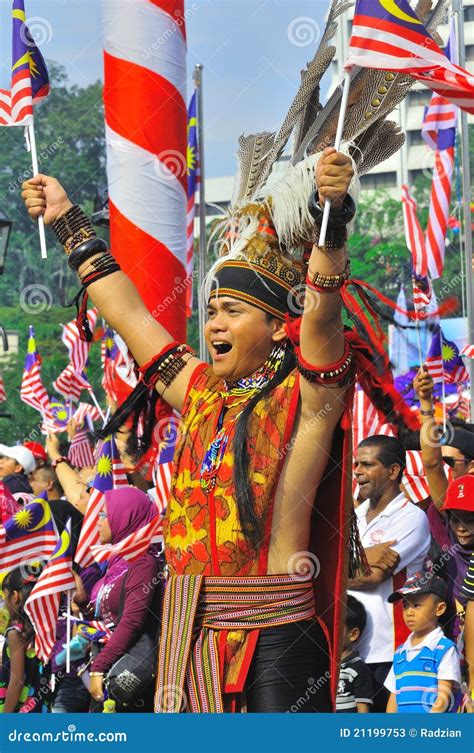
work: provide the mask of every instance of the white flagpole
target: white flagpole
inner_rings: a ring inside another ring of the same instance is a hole
[[[334,147],[338,152],[341,144],[350,88],[351,78],[349,72],[346,72],[344,78],[344,86],[342,95],[338,122],[334,145]],[[331,203],[328,199],[325,203],[318,245],[320,247],[324,247],[329,217]]]
[[[66,673],[70,673],[70,644],[71,636],[70,638],[71,624],[71,590],[67,590],[67,612],[66,635]]]
[[[419,364],[420,370],[423,365],[423,361],[421,341],[420,325],[419,316],[419,309],[413,300],[413,302],[415,313],[415,329],[417,337],[417,343],[419,359]],[[414,280],[412,277],[412,282],[413,298],[414,296]]]
[[[98,402],[94,392],[91,388],[89,391],[94,404],[98,410],[100,414],[101,418],[104,422],[104,426],[106,421],[105,416]]]
[[[206,221],[205,178],[204,147],[203,104],[203,64],[197,64],[194,69],[194,74],[193,76],[196,88],[196,101],[199,155],[200,174],[199,189],[199,242],[198,291],[199,298],[201,293],[207,271],[207,254]],[[199,334],[200,342],[199,353],[201,360],[205,361],[209,360],[204,334],[205,315],[201,300],[199,300]]]
[[[39,170],[36,145],[34,126],[33,122],[27,126],[29,142],[31,151],[32,167],[34,176],[39,175]],[[43,217],[41,215],[38,219],[38,226],[40,242],[41,254],[41,259],[47,259],[47,254],[45,233]]]
[[[446,407],[445,400],[446,402],[445,383],[444,370],[443,347],[443,339],[442,330],[440,324],[439,332],[440,346],[440,350],[443,368],[442,389],[442,400],[443,422],[443,431],[446,432]]]

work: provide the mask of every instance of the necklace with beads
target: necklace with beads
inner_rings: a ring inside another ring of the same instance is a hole
[[[225,389],[218,392],[224,401],[219,417],[217,427],[217,434],[208,447],[202,463],[201,470],[200,484],[205,491],[209,492],[215,489],[218,472],[226,451],[231,430],[244,409],[245,405],[256,393],[261,391],[270,382],[281,367],[287,349],[280,345],[275,345],[265,363],[250,376],[242,378],[231,384],[225,383]],[[242,409],[224,425],[224,417],[226,409],[232,406],[233,408],[242,404]]]

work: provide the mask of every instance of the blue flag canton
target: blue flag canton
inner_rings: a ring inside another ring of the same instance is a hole
[[[55,549],[51,556],[51,561],[53,561],[57,564],[64,562],[68,564],[72,564],[71,533],[70,535],[71,523],[71,519],[69,518],[64,529],[60,535]]]
[[[25,76],[25,72],[29,72],[30,76],[33,100],[43,99],[49,92],[49,77],[46,64],[26,23],[26,16],[23,0],[14,0],[12,11],[12,82]]]
[[[27,536],[31,534],[53,529],[49,504],[42,500],[38,499],[26,505],[5,522],[6,541],[14,541]]]
[[[355,16],[364,16],[382,21],[390,22],[425,36],[431,38],[429,34],[419,19],[406,0],[397,0],[397,2],[382,0],[357,0],[355,11]]]
[[[196,189],[198,174],[199,157],[198,148],[197,110],[197,97],[195,91],[189,104],[188,113],[187,140],[187,162],[188,184],[188,199],[194,196]]]
[[[31,371],[34,364],[38,362],[39,358],[36,348],[35,334],[33,326],[30,326],[27,347],[27,352],[25,360],[25,367],[24,367],[27,372]]]
[[[119,463],[120,457],[114,438],[110,435],[103,443],[97,463],[96,475],[92,484],[94,488],[103,492],[113,489],[114,485],[113,478],[113,463],[114,459]]]

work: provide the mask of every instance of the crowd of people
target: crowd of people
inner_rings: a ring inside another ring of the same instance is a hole
[[[79,621],[70,643],[72,664],[65,673],[65,620],[62,602],[51,661],[42,666],[34,654],[35,635],[24,607],[38,574],[19,567],[3,577],[3,593],[9,619],[2,653],[2,711],[51,711],[264,712],[449,712],[470,707],[467,689],[474,685],[471,560],[474,544],[474,426],[455,427],[447,443],[435,425],[431,376],[422,368],[414,383],[421,402],[421,428],[394,388],[386,357],[375,343],[343,325],[341,292],[348,278],[347,229],[356,209],[349,192],[354,174],[350,157],[329,147],[310,167],[309,233],[319,235],[324,200],[332,201],[326,246],[310,245],[304,266],[282,253],[275,228],[276,200],[243,209],[233,226],[233,237],[245,232],[245,252],[225,253],[210,272],[205,335],[213,366],[200,361],[153,319],[143,328],[147,312],[135,288],[56,179],[40,175],[25,183],[23,196],[30,214],[52,224],[87,292],[111,327],[121,334],[139,366],[139,387],[115,413],[105,431],[129,431],[131,443],[121,447],[130,485],[108,491],[98,521],[101,543],[115,545],[143,528],[156,512],[144,466],[130,467],[129,452],[149,449],[161,397],[181,416],[164,529],[164,552],[155,544],[131,562],[114,553],[107,562],[76,570],[72,609]],[[1,446],[2,520],[39,492],[46,496],[59,532],[70,516],[77,533],[88,510],[94,468],[74,469],[55,437],[49,437],[45,447]],[[351,409],[355,379],[399,429],[399,436],[369,436],[350,452]],[[420,449],[431,495],[420,504],[411,503],[402,487],[407,449]],[[296,322],[293,291],[305,282],[305,303]],[[296,206],[298,219],[308,215]]]

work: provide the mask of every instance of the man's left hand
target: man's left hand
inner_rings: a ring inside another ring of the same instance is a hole
[[[341,206],[349,188],[354,172],[351,158],[347,155],[337,152],[334,148],[330,147],[325,149],[316,166],[316,185],[319,195],[319,202],[322,207],[327,199],[330,200],[333,207],[337,208]]]

